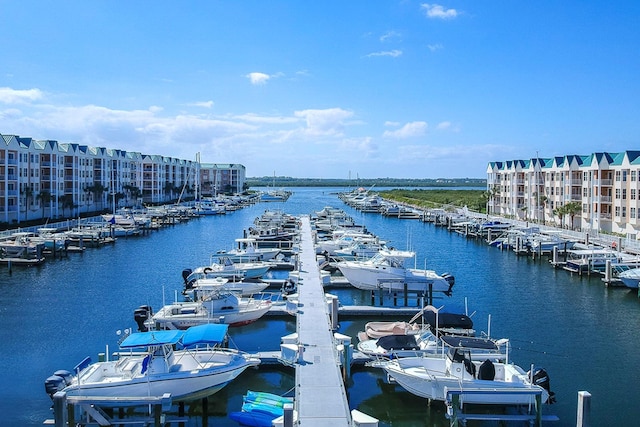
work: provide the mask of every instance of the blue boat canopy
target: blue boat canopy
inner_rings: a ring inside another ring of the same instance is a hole
[[[188,347],[199,344],[218,344],[224,341],[228,328],[228,324],[202,324],[204,325],[193,326],[186,330],[182,339],[182,343],[184,347]]]
[[[185,331],[177,330],[160,330],[158,331],[153,331],[133,333],[123,340],[123,341],[120,345],[121,348],[127,348],[144,347],[162,345],[170,345],[178,343],[185,333]]]

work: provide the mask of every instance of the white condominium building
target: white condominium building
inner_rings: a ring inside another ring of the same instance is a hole
[[[640,238],[640,206],[638,193],[640,188],[640,151],[626,151],[617,153],[600,152],[587,155],[568,155],[557,157],[489,162],[487,170],[488,213],[528,221],[557,225],[584,231],[594,230],[620,234],[632,238]]]
[[[245,183],[245,167],[238,164],[228,164],[224,165],[208,164],[202,170],[199,162],[157,155],[151,155],[135,152],[47,140],[35,140],[31,138],[0,134],[0,223],[16,224],[24,221],[45,218],[71,218],[90,213],[113,209],[117,206],[134,206],[144,204],[163,204],[195,197],[204,183],[218,192],[238,193],[243,191]]]

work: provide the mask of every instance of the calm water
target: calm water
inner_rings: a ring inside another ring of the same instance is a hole
[[[411,248],[417,252],[418,266],[455,274],[454,295],[435,304],[462,309],[466,300],[477,330],[487,331],[489,317],[493,337],[509,337],[513,343],[512,360],[527,370],[531,364],[547,368],[558,402],[553,409],[562,419],[556,426],[575,426],[578,390],[588,390],[592,395],[592,425],[635,425],[640,418],[640,405],[629,404],[638,389],[636,377],[640,366],[639,338],[640,302],[635,292],[620,288],[606,289],[598,278],[581,278],[552,268],[547,264],[514,255],[419,221],[390,219],[376,214],[362,214],[341,203],[332,189],[296,189],[285,204],[259,204],[226,216],[205,217],[158,231],[144,237],[121,239],[115,244],[50,261],[39,267],[14,269],[10,275],[6,267],[0,267],[0,340],[0,359],[4,377],[0,393],[0,425],[39,425],[50,416],[50,399],[44,392],[44,379],[58,369],[69,369],[86,356],[116,349],[118,329],[135,328],[132,310],[145,303],[157,308],[182,289],[181,270],[208,263],[210,253],[234,247],[234,241],[266,209],[280,209],[291,214],[309,214],[326,206],[342,207],[361,223],[399,249]],[[347,388],[351,406],[380,419],[383,426],[447,426],[440,404],[428,408],[425,401],[385,382],[379,370],[355,370]],[[225,415],[240,408],[242,394],[248,389],[284,393],[293,387],[293,374],[280,370],[248,371],[212,398],[210,425],[235,426]],[[248,351],[279,349],[280,337],[296,330],[292,320],[266,320],[230,331],[236,347]],[[340,290],[335,292],[344,304],[369,302],[367,293]],[[355,337],[364,321],[342,322],[340,332]],[[202,421],[194,417],[191,425],[201,425]]]

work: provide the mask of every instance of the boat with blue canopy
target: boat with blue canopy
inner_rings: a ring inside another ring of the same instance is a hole
[[[186,330],[156,330],[129,334],[121,343],[119,357],[115,360],[109,360],[92,363],[90,358],[86,358],[75,367],[72,372],[63,370],[57,371],[45,381],[46,392],[52,397],[59,390],[70,396],[117,397],[117,406],[126,406],[126,401],[148,396],[160,396],[169,392],[173,401],[185,401],[205,397],[218,391],[249,367],[258,365],[261,361],[256,357],[223,346],[227,339],[228,324],[207,324],[192,327]]]

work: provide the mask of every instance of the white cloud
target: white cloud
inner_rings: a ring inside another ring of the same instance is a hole
[[[246,113],[248,114],[236,115],[232,118],[248,122],[254,123],[277,124],[281,124],[296,123],[300,121],[300,119],[294,117],[280,116],[266,116],[260,115],[253,113]]]
[[[263,73],[257,72],[253,72],[246,75],[246,77],[250,80],[251,84],[256,85],[261,85],[266,84],[266,83],[271,77],[270,75]]]
[[[373,57],[384,56],[397,57],[402,55],[402,51],[397,49],[395,49],[390,51],[386,51],[374,52],[366,55],[366,57]]]
[[[429,44],[427,45],[428,49],[432,52],[443,49],[443,45],[437,43],[435,44]]]
[[[353,116],[353,112],[339,108],[321,109],[312,109],[296,111],[293,116],[305,119],[307,128],[303,131],[306,135],[317,136],[321,135],[328,136],[328,135],[339,136],[343,134],[345,124],[345,120]]]
[[[409,122],[399,129],[392,131],[385,131],[383,134],[384,137],[389,138],[402,139],[425,135],[428,127],[427,123],[423,121]]]
[[[392,41],[392,40],[400,38],[401,34],[395,31],[388,31],[382,35],[379,39],[381,42],[385,42]]]
[[[364,159],[369,159],[377,157],[379,150],[378,144],[372,138],[367,136],[368,137],[352,138],[345,138],[340,143],[341,151],[349,154],[348,157],[354,156],[354,151],[356,156],[355,161],[360,161]]]
[[[425,11],[427,17],[437,19],[453,19],[457,17],[459,13],[456,9],[445,9],[442,5],[436,4],[429,4],[425,3],[421,4],[421,8]]]
[[[210,100],[208,101],[204,101],[196,102],[188,104],[190,106],[200,107],[209,109],[213,107],[214,103],[214,102]]]
[[[7,87],[0,87],[0,101],[6,104],[25,103],[38,100],[43,98],[43,93],[38,89],[18,90]]]

